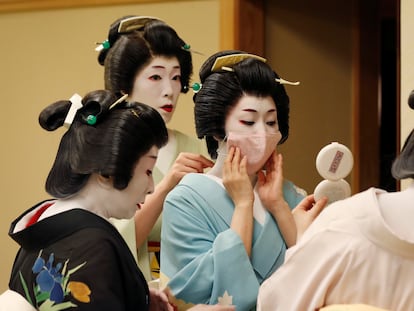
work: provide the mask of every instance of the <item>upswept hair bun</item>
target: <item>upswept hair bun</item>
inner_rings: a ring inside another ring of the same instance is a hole
[[[138,72],[154,58],[158,56],[168,57],[176,57],[180,65],[181,73],[181,92],[186,93],[189,88],[189,83],[193,70],[191,53],[188,49],[184,49],[185,43],[178,35],[174,29],[167,24],[160,20],[152,20],[147,22],[142,28],[124,33],[119,33],[118,29],[121,22],[126,19],[135,16],[126,16],[116,20],[110,27],[108,35],[109,48],[101,50],[98,58],[98,62],[105,67],[105,88],[115,93],[122,93],[131,94],[135,78]]]
[[[219,70],[212,72],[211,68],[218,57],[233,54],[246,54],[246,52],[235,50],[226,50],[214,54],[207,59],[200,69],[200,79],[202,86],[199,92],[192,97],[195,104],[194,111],[197,137],[206,139],[208,152],[212,158],[217,158],[217,153],[218,143],[215,138],[216,137],[223,139],[225,135],[225,120],[228,113],[241,97],[246,94],[261,97],[271,96],[275,103],[277,111],[277,117],[282,138],[279,144],[283,143],[288,138],[289,132],[289,98],[283,85],[274,80],[279,77],[268,64],[256,58],[247,58],[237,63],[231,67],[231,71],[227,70]]]
[[[98,118],[103,113],[107,112],[109,105],[117,100],[117,97],[113,93],[106,91],[95,91],[88,93],[82,101],[83,107],[78,110],[72,123],[72,126],[77,126],[77,122],[86,123],[87,116],[92,115]],[[53,131],[64,125],[64,122],[67,115],[72,104],[70,100],[60,100],[50,105],[43,109],[39,116],[39,123],[44,130]]]
[[[134,15],[127,15],[116,20],[111,24],[108,33],[108,37],[107,39],[109,44],[109,48],[105,48],[100,51],[98,57],[98,63],[103,66],[106,58],[107,54],[111,47],[113,47],[116,42],[121,36],[127,34],[125,33],[119,33],[118,30],[120,23],[124,20],[131,17],[134,17]]]
[[[168,142],[168,133],[162,118],[158,112],[149,106],[140,103],[123,101],[113,107],[114,102],[118,99],[113,93],[103,90],[89,92],[82,100],[82,107],[78,109],[69,128],[62,137],[55,160],[46,181],[46,192],[57,198],[66,198],[80,191],[88,180],[90,175],[94,173],[113,177],[113,186],[120,190],[126,188],[133,174],[134,167],[138,160],[154,146],[160,148]],[[62,126],[71,105],[70,101],[61,100],[50,105],[40,113],[39,122],[44,129],[52,131]],[[88,116],[94,116],[94,122],[88,123]]]

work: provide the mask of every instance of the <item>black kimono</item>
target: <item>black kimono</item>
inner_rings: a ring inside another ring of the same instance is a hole
[[[132,310],[149,310],[149,290],[146,282],[125,242],[114,226],[104,219],[97,215],[82,209],[73,209],[44,219],[38,222],[34,220],[36,212],[46,205],[51,205],[52,201],[40,203],[27,211],[12,223],[9,234],[21,247],[15,259],[9,284],[9,288],[19,293],[24,297],[36,308],[40,310]],[[27,226],[29,220],[34,223]]]

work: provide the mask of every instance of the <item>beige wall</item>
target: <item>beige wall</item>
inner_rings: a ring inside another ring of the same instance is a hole
[[[147,4],[56,10],[0,14],[0,29],[2,29],[2,47],[0,51],[0,82],[1,90],[0,113],[0,138],[2,142],[0,190],[2,202],[0,222],[0,291],[6,289],[12,263],[18,247],[7,235],[11,221],[23,211],[38,201],[48,197],[44,191],[44,182],[56,152],[58,142],[64,130],[48,133],[41,129],[37,122],[38,114],[43,107],[59,99],[68,98],[75,92],[83,95],[88,91],[103,87],[103,70],[96,60],[97,54],[94,50],[95,42],[105,40],[110,23],[118,17],[129,14],[148,15],[157,16],[173,26],[182,37],[195,50],[202,52],[207,56],[219,49],[219,0],[194,0]],[[191,91],[180,99],[180,104],[170,126],[181,130],[189,134],[194,134]],[[193,53],[195,74],[205,58]],[[196,74],[194,80],[198,80]]]
[[[401,147],[414,126],[414,111],[409,108],[407,104],[407,100],[410,93],[414,88],[414,43],[413,36],[414,22],[412,14],[414,11],[414,2],[411,0],[401,0],[401,16],[400,14],[401,22],[401,95],[400,93],[401,101]],[[405,188],[411,181],[407,180],[402,182],[402,188]]]

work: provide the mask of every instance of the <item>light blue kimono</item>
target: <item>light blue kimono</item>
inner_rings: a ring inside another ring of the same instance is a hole
[[[267,212],[263,226],[255,220],[251,259],[247,254],[243,243],[239,236],[230,227],[234,206],[225,189],[215,181],[202,174],[187,174],[182,180],[168,195],[164,204],[161,238],[161,279],[170,289],[175,298],[187,303],[202,303],[206,304],[229,303],[235,305],[238,311],[254,309],[260,284],[278,267],[283,263],[286,245],[272,216]],[[285,181],[283,190],[285,199],[291,208],[295,207],[303,198],[304,194],[289,181]]]

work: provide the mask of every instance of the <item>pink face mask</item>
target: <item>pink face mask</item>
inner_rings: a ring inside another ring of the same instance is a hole
[[[254,134],[231,132],[228,133],[227,140],[227,152],[231,146],[237,147],[241,150],[241,155],[247,157],[247,173],[250,175],[257,173],[261,169],[262,169],[267,161],[271,155],[275,150],[277,145],[281,138],[281,133],[279,132],[272,134],[262,133]]]

